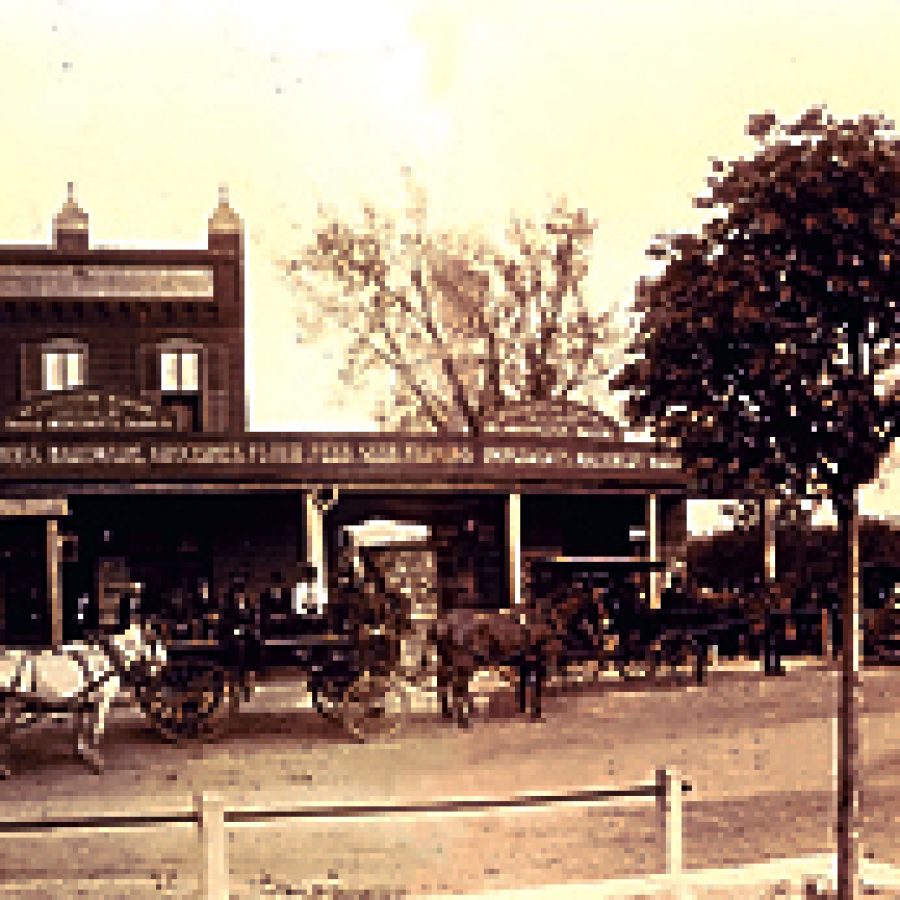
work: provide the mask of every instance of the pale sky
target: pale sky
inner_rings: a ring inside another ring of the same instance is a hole
[[[345,390],[335,378],[341,348],[333,344],[297,346],[296,300],[274,266],[309,234],[320,202],[352,215],[364,199],[388,206],[402,202],[402,168],[408,165],[429,196],[432,221],[439,226],[500,228],[513,212],[539,217],[560,195],[589,210],[599,223],[589,296],[599,306],[630,301],[636,279],[650,270],[643,251],[657,232],[695,227],[700,220],[690,201],[703,188],[710,156],[733,157],[751,147],[742,132],[749,112],[771,109],[786,117],[819,102],[841,116],[876,110],[900,118],[900,5],[892,0],[757,0],[753,3],[692,0],[421,0],[172,2],[168,0],[0,0],[0,77],[4,86],[0,170],[0,239],[49,242],[51,220],[73,179],[80,204],[89,213],[92,243],[162,246],[202,246],[219,183],[226,183],[246,226],[249,390],[253,428],[360,428],[371,424],[372,392]],[[865,493],[867,512],[896,509],[900,483]]]

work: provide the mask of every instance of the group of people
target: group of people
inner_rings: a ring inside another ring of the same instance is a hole
[[[230,573],[221,589],[213,591],[209,577],[201,577],[192,582],[183,583],[162,594],[163,601],[145,605],[136,597],[123,593],[120,606],[122,622],[134,621],[142,615],[158,620],[164,632],[177,639],[222,639],[241,638],[245,643],[259,636],[271,618],[314,615],[323,613],[323,604],[315,585],[315,570],[307,565],[299,574],[297,583],[292,584],[279,572],[272,572],[263,589],[255,585],[245,570]]]
[[[305,565],[297,573],[294,583],[278,571],[272,572],[263,589],[254,590],[248,572],[233,572],[222,591],[212,592],[209,578],[198,578],[191,590],[180,588],[172,592],[167,609],[157,611],[172,637],[217,638],[231,647],[240,669],[255,669],[260,661],[262,636],[294,628],[297,616],[324,618],[328,614],[340,615],[340,609],[327,609],[314,566]],[[749,622],[746,651],[762,657],[766,674],[775,675],[784,673],[782,658],[797,620],[788,614],[812,606],[827,612],[832,651],[836,657],[840,643],[840,596],[833,588],[821,595],[780,584],[769,586],[761,584],[739,595],[740,614]],[[636,596],[627,603],[631,593],[593,584],[582,586],[595,600],[582,605],[574,627],[587,645],[605,644],[611,632],[628,632],[621,637],[628,637],[641,616]],[[714,615],[716,606],[681,573],[673,573],[661,595],[661,613],[704,610]],[[353,593],[357,617],[367,612],[379,621],[365,624],[385,624],[384,612],[372,598],[355,566],[338,567],[339,594]],[[120,617],[124,624],[137,621],[143,611],[140,584],[138,590],[121,594]]]
[[[780,675],[784,673],[782,658],[787,645],[798,638],[798,622],[806,621],[809,632],[820,647],[827,636],[832,656],[836,658],[839,652],[842,618],[840,593],[832,584],[820,589],[806,584],[779,582],[769,585],[759,581],[735,594],[740,614],[749,624],[749,637],[763,659],[765,674]],[[704,592],[677,574],[662,595],[662,609],[688,609],[703,606]],[[827,634],[821,633],[823,619],[822,612],[827,623]]]

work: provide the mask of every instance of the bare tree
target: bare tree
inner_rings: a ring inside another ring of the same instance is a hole
[[[301,293],[300,330],[314,333],[326,325],[338,326],[352,336],[341,378],[353,385],[372,370],[386,369],[394,379],[390,398],[382,402],[379,417],[385,426],[479,434],[506,409],[534,404],[536,409],[555,404],[589,404],[607,373],[608,315],[590,311],[583,289],[594,227],[585,210],[558,204],[544,221],[513,220],[502,240],[492,241],[479,234],[428,230],[423,192],[412,188],[409,209],[397,217],[365,206],[356,222],[322,210],[313,241],[285,266]]]

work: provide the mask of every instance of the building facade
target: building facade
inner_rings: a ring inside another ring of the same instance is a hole
[[[248,433],[245,404],[243,224],[223,192],[209,219],[207,247],[192,250],[101,248],[90,245],[89,222],[71,190],[55,218],[50,246],[0,246],[0,643],[51,644],[120,625],[130,603],[139,601],[145,610],[164,605],[171,616],[192,628],[199,604],[215,604],[238,578],[258,597],[270,586],[310,585],[320,601],[336,590],[339,558],[358,523],[380,518],[419,524],[426,536],[422,546],[403,549],[403,569],[417,553],[439,605],[520,603],[541,580],[583,582],[586,572],[632,588],[654,603],[663,577],[684,558],[686,482],[678,458],[653,445],[625,442],[620,434],[591,432],[581,410],[578,426],[548,429],[546,413],[532,425],[524,415],[477,439],[462,435]]]
[[[245,429],[243,261],[241,224],[224,195],[209,220],[208,248],[192,251],[95,249],[89,246],[88,216],[76,205],[71,186],[69,197],[54,219],[52,247],[0,246],[0,414],[7,427],[27,428],[30,420],[63,411],[142,418],[148,423],[173,420],[173,428],[181,432],[241,433]]]
[[[77,205],[72,184],[67,198],[54,219],[51,246],[0,246],[0,434],[33,447],[54,439],[57,453],[76,455],[86,438],[179,441],[196,435],[242,435],[245,431],[243,226],[223,192],[209,219],[207,247],[194,250],[136,250],[91,247],[88,215]],[[62,484],[38,466],[29,478],[15,457],[0,506],[0,622],[5,643],[40,644],[71,638],[119,619],[124,596],[195,593],[198,583],[240,566],[241,540],[234,534],[236,522],[270,546],[277,542],[264,533],[272,515],[294,524],[299,515],[284,516],[285,498],[244,497],[232,491],[213,496],[157,481],[149,490],[128,480],[99,478],[110,459],[93,453],[91,472],[80,471]],[[296,533],[285,556],[297,559]]]

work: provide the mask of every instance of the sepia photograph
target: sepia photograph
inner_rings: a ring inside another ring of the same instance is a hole
[[[900,210],[900,5],[892,0],[330,0],[0,0],[0,77],[5,85],[0,150],[0,898],[392,899],[403,898],[738,900],[900,898]]]

